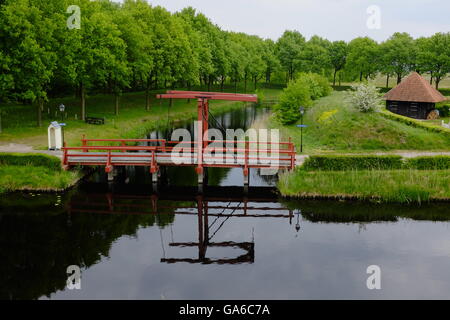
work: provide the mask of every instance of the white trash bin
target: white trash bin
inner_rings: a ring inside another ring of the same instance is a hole
[[[63,146],[63,126],[57,122],[55,121],[51,122],[50,126],[48,128],[48,140],[49,150],[61,150]]]

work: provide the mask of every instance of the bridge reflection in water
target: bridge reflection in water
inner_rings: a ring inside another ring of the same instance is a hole
[[[175,263],[222,264],[234,264],[253,263],[255,259],[255,245],[253,237],[251,242],[237,242],[231,241],[213,242],[214,237],[230,218],[263,218],[286,219],[291,225],[294,214],[293,210],[275,205],[277,197],[272,187],[255,187],[247,196],[242,196],[242,188],[230,187],[210,187],[206,193],[200,194],[196,193],[197,189],[188,187],[173,187],[160,194],[138,195],[120,193],[89,193],[82,199],[73,199],[68,205],[68,213],[136,215],[161,215],[166,214],[190,216],[197,216],[198,232],[198,242],[170,242],[169,247],[188,248],[198,247],[198,258],[162,258],[160,262],[171,264]],[[207,257],[207,248],[223,248],[242,249],[245,253],[235,258],[212,259]]]

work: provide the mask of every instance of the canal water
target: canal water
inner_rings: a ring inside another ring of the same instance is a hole
[[[111,185],[107,183],[105,174],[97,172],[75,189],[61,195],[27,193],[2,196],[0,202],[0,299],[339,299],[450,298],[450,211],[447,203],[437,203],[418,206],[344,201],[283,200],[276,193],[274,177],[260,175],[256,170],[251,171],[250,190],[244,194],[242,169],[215,169],[208,172],[208,185],[202,194],[197,193],[195,172],[187,168],[172,168],[165,172],[165,182],[156,193],[152,191],[150,175],[142,168],[126,168]],[[248,128],[254,121],[268,114],[266,109],[250,107],[215,117],[223,128]],[[68,266],[79,266],[81,273],[80,289],[69,290],[66,283]],[[378,266],[381,290],[370,290],[367,285],[369,266]],[[165,132],[150,132],[149,137],[164,137]],[[176,123],[173,127],[190,127],[190,123]]]

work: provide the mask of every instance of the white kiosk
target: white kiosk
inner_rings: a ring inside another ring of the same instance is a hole
[[[63,146],[64,140],[63,126],[66,124],[61,124],[56,121],[52,122],[48,128],[48,138],[49,150],[61,150]]]

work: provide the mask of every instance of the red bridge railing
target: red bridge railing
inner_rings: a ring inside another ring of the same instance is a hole
[[[198,149],[198,141],[167,141],[163,139],[86,139],[84,136],[81,140],[82,147],[64,147],[63,164],[66,168],[72,165],[106,165],[105,172],[110,172],[114,166],[129,165],[150,166],[152,174],[158,170],[158,165],[174,165],[167,161],[158,164],[158,159],[182,160],[188,158],[195,160]],[[251,167],[261,168],[269,167],[261,163],[270,162],[275,160],[280,163],[278,167],[291,169],[295,168],[296,152],[293,142],[269,142],[225,140],[204,140],[207,144],[206,148],[201,148],[205,167],[242,167],[246,170]],[[71,161],[69,157],[86,158],[82,161]],[[122,158],[126,157],[127,161],[114,161],[114,158]],[[150,158],[149,162],[143,162],[141,158]],[[194,163],[183,163],[179,165],[194,165]],[[71,151],[78,151],[74,155]],[[277,167],[276,164],[270,167]],[[146,145],[137,145],[142,143]]]

